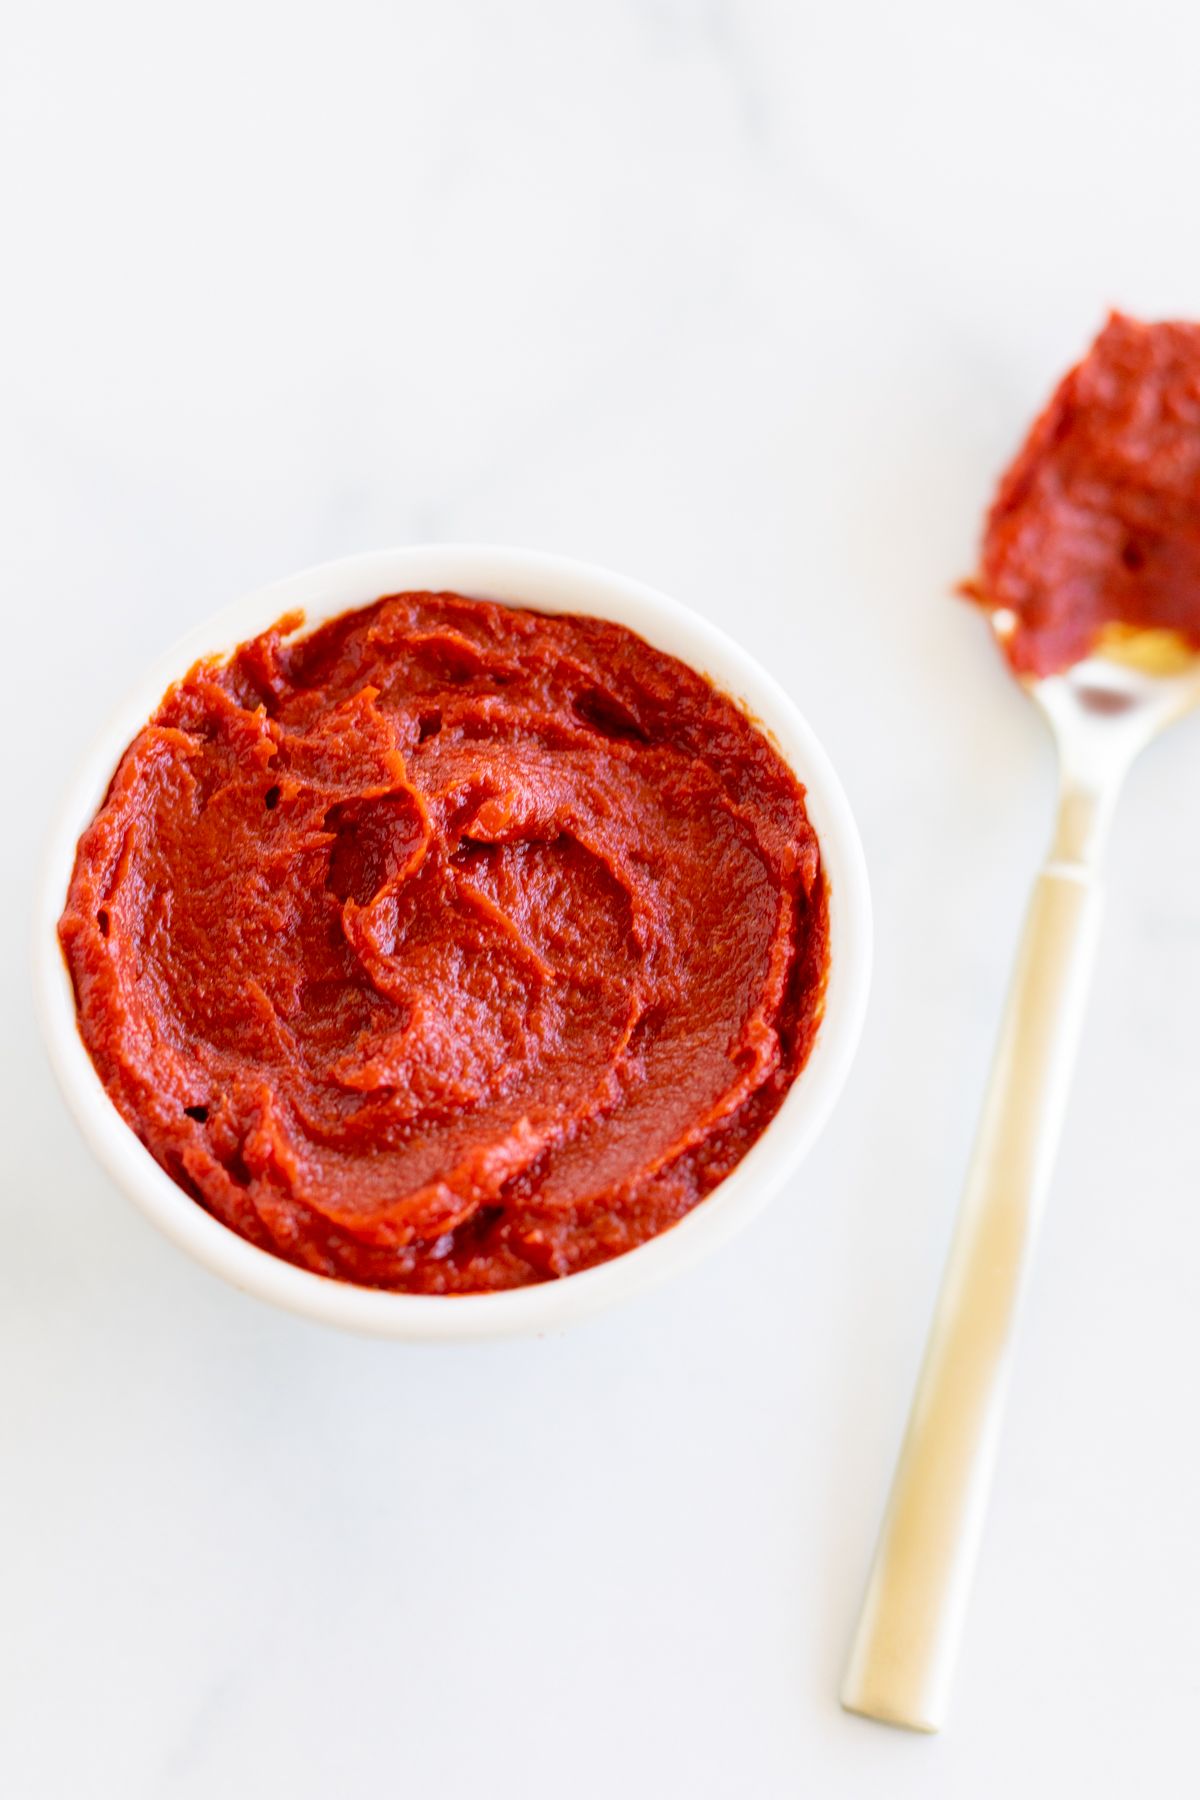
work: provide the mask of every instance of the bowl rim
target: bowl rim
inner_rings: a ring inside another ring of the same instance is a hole
[[[77,1126],[111,1179],[179,1248],[241,1290],[305,1317],[366,1334],[418,1341],[464,1340],[556,1330],[692,1265],[762,1210],[799,1165],[824,1127],[849,1073],[865,1014],[872,959],[871,907],[864,851],[848,800],[819,738],[779,683],[718,626],[650,586],[604,568],[556,554],[495,545],[445,543],[407,546],[338,558],[253,590],[192,629],[152,662],[96,734],[68,784],[48,834],[35,900],[32,966],[37,1012],[53,1070]],[[385,595],[406,590],[446,590],[552,613],[587,614],[619,622],[705,674],[764,730],[806,788],[806,807],[818,836],[829,890],[830,964],[823,1016],[807,1063],[764,1132],[725,1179],[672,1228],[607,1262],[550,1282],[481,1295],[416,1295],[366,1288],[299,1268],[239,1237],[184,1192],[156,1162],[108,1097],[77,1030],[74,992],[56,932],[80,834],[98,809],[120,757],[170,685],[202,657],[225,652],[296,608],[305,612],[304,630]]]

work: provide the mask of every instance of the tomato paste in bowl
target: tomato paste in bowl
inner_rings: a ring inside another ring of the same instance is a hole
[[[425,585],[319,608],[306,631],[293,613],[184,669],[125,749],[78,844],[59,930],[82,1041],[105,1094],[188,1208],[287,1275],[398,1307],[497,1304],[524,1290],[578,1288],[674,1237],[760,1145],[820,1040],[836,948],[829,869],[798,772],[747,709],[701,672],[619,619],[541,608],[537,581],[526,606]]]

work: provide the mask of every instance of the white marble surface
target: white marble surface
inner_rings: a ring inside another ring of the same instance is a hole
[[[1200,315],[1196,217],[1198,16],[1191,5],[1011,4],[540,3],[96,5],[12,3],[0,55],[0,348],[5,816],[0,1312],[0,1789],[14,1800],[140,1800],[401,1793],[444,1800],[727,1800],[1179,1794],[1195,1783],[1200,1705],[1198,1043],[1200,979],[1200,720],[1158,745],[1134,775],[1115,835],[1107,934],[1026,1332],[951,1732],[916,1740],[842,1716],[833,1698],[953,1214],[1025,887],[1048,821],[1051,769],[1043,732],[949,586],[969,566],[980,507],[1030,413],[1112,303]],[[433,537],[509,540],[570,551],[647,577],[730,627],[779,673],[828,740],[861,817],[876,892],[879,966],[863,1051],[838,1116],[793,1189],[736,1246],[677,1284],[560,1340],[436,1352],[347,1339],[267,1311],[187,1264],[112,1192],[74,1136],[34,1041],[24,951],[31,859],[66,770],[135,667],[214,606],[276,573],[360,547]]]

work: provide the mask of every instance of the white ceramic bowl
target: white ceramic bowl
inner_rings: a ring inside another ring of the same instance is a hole
[[[83,1134],[112,1179],[176,1244],[239,1288],[303,1315],[359,1331],[414,1340],[468,1339],[557,1328],[691,1264],[755,1215],[795,1170],[821,1131],[848,1073],[863,1020],[871,965],[871,924],[867,877],[860,839],[842,788],[816,736],[779,685],[717,628],[656,591],[614,573],[555,556],[506,548],[431,545],[358,555],[303,572],[250,594],[194,630],[150,668],[107,723],[72,783],[53,828],[35,913],[34,976],[42,1025],[54,1071]],[[73,991],[56,935],[80,834],[95,814],[121,755],[169,686],[201,656],[228,650],[299,607],[309,626],[406,588],[448,590],[551,612],[587,614],[617,621],[704,673],[764,726],[807,789],[807,807],[820,841],[830,898],[830,965],[824,1016],[808,1062],[770,1124],[730,1175],[674,1228],[610,1262],[556,1281],[492,1294],[440,1297],[379,1292],[304,1271],[245,1241],[206,1212],[160,1168],[110,1102],[77,1032]]]

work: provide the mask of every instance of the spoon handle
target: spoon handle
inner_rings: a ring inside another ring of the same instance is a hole
[[[944,1721],[996,1455],[1018,1319],[1064,1112],[1079,1035],[1101,911],[1101,891],[1090,866],[1054,859],[1042,869],[1033,891],[960,1213],[841,1696],[845,1708],[900,1726],[936,1732]]]

